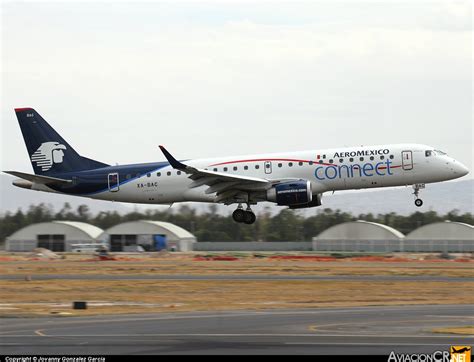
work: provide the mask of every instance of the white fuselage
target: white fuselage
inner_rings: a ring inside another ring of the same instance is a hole
[[[206,170],[249,177],[256,177],[270,180],[277,179],[300,179],[310,181],[312,194],[321,194],[328,191],[398,186],[438,182],[463,177],[469,171],[462,164],[440,151],[435,151],[433,147],[416,144],[397,144],[395,145],[384,145],[326,149],[299,152],[264,154],[207,159],[187,160],[186,165]],[[139,203],[164,204],[189,201],[200,202],[215,202],[215,194],[205,192],[208,186],[190,187],[192,180],[184,173],[166,164],[140,177],[128,175],[106,190],[88,195],[81,195],[97,199]],[[34,185],[33,189],[45,191],[53,191],[42,185]]]

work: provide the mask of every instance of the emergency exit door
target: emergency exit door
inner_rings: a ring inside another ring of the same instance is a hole
[[[265,161],[264,164],[265,173],[267,174],[271,174],[272,172],[272,162],[270,161]]]
[[[402,166],[403,170],[412,170],[413,168],[413,162],[412,151],[402,151]]]
[[[110,192],[115,192],[119,191],[119,174],[117,173],[112,173],[108,174],[108,187]]]

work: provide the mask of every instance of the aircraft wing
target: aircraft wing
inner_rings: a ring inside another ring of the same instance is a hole
[[[250,191],[265,191],[277,183],[289,180],[270,180],[266,179],[212,171],[189,166],[175,159],[163,146],[159,146],[165,156],[172,167],[190,175],[189,178],[193,180],[190,186],[192,188],[205,185],[209,186],[205,191],[206,194],[217,193],[216,202],[224,202],[233,198],[241,192]]]
[[[70,180],[58,178],[46,176],[35,175],[16,171],[2,171],[6,173],[35,183],[48,185],[49,184],[68,184],[72,183],[72,180]]]

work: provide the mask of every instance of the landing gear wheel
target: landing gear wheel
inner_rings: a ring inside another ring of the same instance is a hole
[[[423,201],[419,198],[419,195],[420,189],[424,189],[425,188],[425,184],[416,184],[414,185],[413,186],[414,191],[413,193],[416,199],[415,200],[415,204],[417,207],[421,207],[423,205]]]
[[[247,224],[253,224],[256,220],[256,218],[255,214],[251,211],[245,211],[244,223]]]
[[[240,208],[239,208],[235,210],[232,215],[234,221],[239,223],[244,222],[244,221],[246,217],[246,211]]]

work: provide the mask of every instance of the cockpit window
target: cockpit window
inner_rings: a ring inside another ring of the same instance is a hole
[[[442,151],[438,150],[436,150],[436,153],[439,155],[446,155],[446,153]]]
[[[432,151],[430,150],[426,150],[425,152],[425,156],[428,157],[432,156]]]

